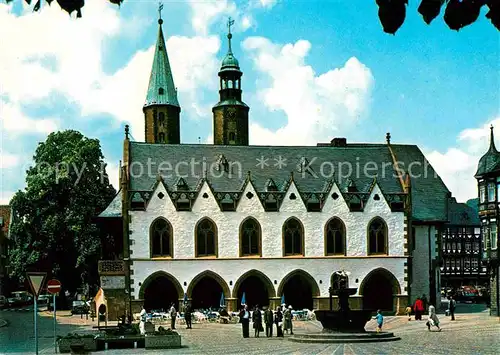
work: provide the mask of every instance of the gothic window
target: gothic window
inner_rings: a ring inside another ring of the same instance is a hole
[[[162,126],[165,124],[165,114],[162,112],[160,112],[159,115],[159,125]]]
[[[481,187],[480,185],[480,203],[484,203],[486,200],[486,188],[483,184]]]
[[[385,222],[381,218],[377,217],[371,221],[368,228],[368,255],[387,254],[387,228]]]
[[[253,218],[247,218],[242,224],[240,228],[240,256],[261,255],[261,229],[259,223]]]
[[[285,222],[283,226],[283,236],[284,252],[284,256],[299,255],[304,255],[303,252],[304,241],[303,228],[301,223],[297,218],[292,217]]]
[[[159,95],[164,95],[164,89],[160,87],[158,90]]]
[[[495,200],[495,184],[493,183],[489,183],[488,186],[488,202],[494,202]]]
[[[162,132],[160,132],[158,136],[158,140],[160,143],[164,143],[165,141],[165,134]]]
[[[217,256],[217,231],[215,223],[208,219],[209,218],[205,218],[198,222],[196,228],[195,237],[196,247],[195,245],[196,253],[196,257],[211,256]]]
[[[235,133],[233,132],[229,132],[229,141],[235,141]]]
[[[152,223],[150,231],[151,247],[151,257],[155,257],[172,256],[172,228],[170,224],[166,219],[162,218],[158,218]]]
[[[340,219],[335,217],[330,220],[326,225],[325,238],[325,255],[345,255],[345,249],[346,233],[344,223]]]

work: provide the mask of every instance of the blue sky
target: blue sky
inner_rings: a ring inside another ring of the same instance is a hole
[[[211,142],[212,119],[211,108],[218,100],[218,68],[227,49],[226,24],[229,15],[235,19],[233,49],[243,72],[243,100],[250,106],[251,144],[307,145],[341,136],[352,142],[384,142],[386,132],[391,132],[393,142],[415,144],[421,148],[455,196],[462,201],[477,196],[474,174],[478,159],[487,147],[490,123],[500,124],[500,34],[485,16],[486,6],[476,23],[456,32],[448,28],[440,16],[427,26],[417,12],[418,1],[410,1],[405,22],[395,36],[384,33],[377,15],[378,8],[375,1],[314,0],[310,1],[263,0],[227,1],[164,1],[163,25],[181,106],[181,139],[183,143]],[[6,42],[0,49],[0,126],[1,130],[0,161],[0,202],[6,203],[15,191],[24,187],[24,172],[37,146],[53,130],[76,129],[91,137],[100,139],[113,181],[117,181],[116,165],[120,159],[124,124],[129,123],[135,140],[142,140],[144,130],[142,109],[158,28],[158,2],[125,0],[121,8],[105,2],[87,2],[81,19],[70,18],[54,3],[33,14],[21,0],[10,6],[0,3],[0,29]]]

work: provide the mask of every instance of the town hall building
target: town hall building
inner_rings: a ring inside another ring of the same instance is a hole
[[[417,146],[392,143],[389,132],[381,144],[350,143],[344,138],[334,138],[328,143],[319,143],[315,146],[249,146],[249,106],[243,102],[243,74],[231,46],[232,36],[229,25],[228,50],[219,72],[219,101],[212,107],[214,144],[182,144],[180,132],[181,110],[160,21],[152,70],[144,108],[145,142],[132,141],[126,126],[119,192],[100,217],[108,226],[123,253],[114,260],[102,260],[99,265],[101,285],[107,296],[109,312],[118,315],[138,312],[143,305],[149,310],[167,308],[173,301],[178,308],[185,301],[191,302],[193,308],[219,308],[222,303],[231,312],[241,307],[243,294],[247,305],[276,306],[283,300],[295,309],[324,309],[329,307],[329,289],[334,272],[344,270],[349,274],[349,287],[358,288],[351,300],[351,308],[380,309],[390,312],[402,312],[408,303],[423,295],[436,305],[440,286],[439,233],[448,220],[447,205],[452,195]]]

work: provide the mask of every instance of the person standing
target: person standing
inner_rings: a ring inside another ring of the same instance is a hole
[[[254,331],[255,332],[254,335],[257,339],[258,337],[262,327],[262,315],[258,305],[255,308],[254,313],[253,311],[252,319]]]
[[[423,305],[424,312],[428,311],[427,310],[428,302],[428,300],[425,294],[423,294],[421,298]]]
[[[439,325],[440,323],[436,313],[435,307],[432,305],[430,305],[429,308],[429,313],[428,320],[426,323],[427,326],[429,331],[431,330],[431,326],[436,326],[438,329],[438,331],[441,331],[441,329]]]
[[[244,339],[249,337],[249,331],[250,313],[247,305],[245,305],[243,309],[240,311],[239,316],[239,321],[242,325],[242,330]]]
[[[187,329],[192,329],[192,315],[191,308],[190,304],[187,304],[185,310],[185,320]]]
[[[454,315],[456,304],[456,302],[453,295],[450,295],[449,304],[449,308],[451,319],[451,321],[454,321],[455,319],[455,315]]]
[[[290,334],[293,335],[293,330],[292,317],[293,319],[292,311],[292,307],[293,306],[289,305],[288,309],[285,310],[284,315],[284,328],[287,333],[288,333],[288,330],[290,330]]]
[[[414,305],[415,319],[416,320],[422,320],[422,315],[425,311],[425,307],[423,302],[422,299],[418,298],[417,298]]]
[[[145,324],[147,320],[147,313],[144,307],[144,305],[140,313],[140,321],[139,325],[140,333],[141,335],[145,335]]]
[[[271,307],[269,307],[265,310],[264,315],[264,319],[266,327],[266,337],[272,337],[273,333],[274,315],[272,310]]]
[[[176,318],[177,316],[177,311],[176,311],[174,303],[172,303],[171,306],[170,310],[171,324],[171,329],[173,330],[177,329],[175,327]]]
[[[277,337],[284,337],[282,328],[283,324],[283,314],[280,307],[277,307],[274,321],[277,327]]]
[[[376,318],[377,322],[377,333],[380,333],[382,331],[383,321],[383,315],[381,313],[381,309],[377,310],[377,314],[375,318]]]

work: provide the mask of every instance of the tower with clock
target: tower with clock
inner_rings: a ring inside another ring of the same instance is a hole
[[[228,24],[228,52],[222,62],[221,68],[218,74],[220,78],[220,100],[213,108],[213,119],[214,145],[240,145],[245,146],[249,144],[248,123],[248,118],[249,108],[242,100],[241,78],[243,73],[241,72],[238,61],[232,53],[231,40],[232,36],[230,27],[234,24],[234,20],[229,19]]]

